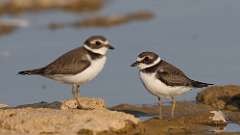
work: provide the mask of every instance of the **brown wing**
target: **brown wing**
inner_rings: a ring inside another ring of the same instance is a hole
[[[80,47],[81,48],[77,48],[63,55],[56,59],[56,60],[45,67],[43,72],[44,72],[45,75],[64,74],[76,74],[86,69],[91,64],[88,60],[86,56],[87,51],[84,48]]]
[[[192,86],[192,83],[191,79],[188,78],[181,70],[174,66],[170,64],[165,61],[164,62],[163,60],[159,66],[156,76],[159,79],[166,84],[170,86]]]

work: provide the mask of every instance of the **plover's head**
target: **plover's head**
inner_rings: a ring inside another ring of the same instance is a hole
[[[154,66],[160,62],[161,60],[161,59],[156,53],[152,52],[143,52],[139,54],[137,58],[136,62],[135,62],[130,66],[134,67],[136,66],[141,70]]]
[[[99,35],[95,36],[92,36],[87,39],[84,43],[84,47],[88,50],[94,53],[101,54],[101,55],[105,55],[107,53],[108,49],[113,49],[115,48],[111,46],[109,42],[105,37],[101,36],[97,36]]]

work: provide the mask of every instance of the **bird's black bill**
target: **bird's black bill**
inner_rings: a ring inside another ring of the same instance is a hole
[[[136,61],[136,63],[135,61],[132,65],[131,63],[131,67],[135,67],[140,63]]]
[[[106,45],[108,48],[114,50],[112,49],[116,49],[114,47],[108,44],[109,45]]]

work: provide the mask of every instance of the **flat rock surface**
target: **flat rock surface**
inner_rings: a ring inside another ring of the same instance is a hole
[[[159,109],[157,105],[138,105],[122,104],[109,108],[110,110],[104,108],[100,109],[88,110],[71,109],[63,110],[60,109],[62,102],[56,102],[50,103],[44,102],[40,102],[40,103],[24,105],[11,108],[2,108],[0,111],[0,135],[36,135],[43,134],[62,135],[66,134],[73,135],[77,134],[80,135],[92,135],[96,133],[99,135],[164,135],[174,134],[183,135],[189,134],[200,135],[212,135],[214,130],[223,129],[227,123],[221,123],[222,118],[224,117],[232,122],[238,123],[240,120],[240,112],[233,112],[227,111],[223,112],[226,116],[221,116],[221,113],[210,106],[193,102],[177,102],[176,113],[176,117],[171,120],[170,113],[170,106],[163,106],[164,115],[164,119],[158,119],[157,116]],[[228,132],[220,132],[219,135],[236,135],[240,133]],[[134,115],[141,118],[148,117],[148,118],[141,121],[133,116]],[[215,111],[216,115],[212,114],[211,111]],[[220,121],[213,121],[219,119]]]
[[[220,111],[209,105],[193,102],[177,102],[174,119],[170,117],[171,106],[167,105],[163,106],[164,119],[158,119],[159,107],[156,105],[141,105],[121,104],[107,109],[101,99],[86,98],[82,98],[84,105],[95,105],[99,107],[98,109],[73,109],[69,108],[62,110],[62,106],[69,105],[75,107],[75,100],[67,100],[63,102],[55,102],[51,103],[43,102],[33,104],[23,105],[15,107],[7,107],[0,109],[0,135],[43,135],[47,134],[60,135],[68,134],[73,135],[77,134],[80,135],[142,135],[184,135],[188,134],[201,135],[211,135],[217,132],[221,135],[236,135],[240,133],[230,131],[226,132],[224,130],[225,126],[229,124],[240,124],[240,111]],[[142,121],[137,118],[138,116]]]
[[[72,135],[90,132],[91,134],[106,131],[115,131],[126,127],[129,123],[133,124],[137,124],[140,120],[132,115],[121,112],[113,111],[104,108],[100,109],[85,110],[77,109],[73,109],[63,110],[59,109],[61,102],[57,102],[51,103],[42,102],[40,103],[18,106],[14,108],[4,108],[0,110],[0,135],[4,135],[9,134],[17,135],[22,134],[26,135],[53,134],[65,134]]]

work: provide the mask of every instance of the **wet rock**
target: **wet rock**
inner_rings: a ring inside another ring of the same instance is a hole
[[[44,102],[37,104],[25,105],[19,106],[15,108],[10,108],[0,109],[0,135],[4,135],[9,134],[17,135],[21,134],[28,135],[53,134],[53,135],[58,134],[67,134],[72,135],[85,133],[94,134],[99,132],[110,131],[116,131],[125,128],[130,123],[135,125],[140,121],[132,115],[120,112],[107,110],[108,109],[98,109],[90,110],[72,109],[68,110],[52,109],[59,106],[59,102],[55,102],[54,104],[51,104]],[[48,109],[47,103],[50,107]]]
[[[211,126],[201,124],[185,123],[179,121],[171,120],[172,121],[166,120],[160,120],[155,118],[145,121],[144,121],[139,124],[132,127],[129,127],[124,130],[122,130],[118,132],[105,132],[98,134],[101,135],[212,135],[217,133],[215,129],[219,129],[223,127],[209,127]],[[216,134],[220,135],[239,135],[239,133],[229,132],[225,132],[223,131]]]
[[[16,30],[21,27],[27,27],[29,24],[29,22],[25,20],[17,19],[0,19],[0,36],[2,36],[10,34]]]
[[[17,14],[29,11],[37,11],[49,9],[62,9],[68,11],[94,11],[99,9],[104,6],[103,5],[104,1],[102,0],[12,0],[10,1],[1,2],[0,5],[0,14]]]
[[[116,106],[111,107],[112,110],[120,111],[132,114],[138,117],[145,116],[158,116],[159,112],[159,106],[157,105],[137,105],[125,104],[121,104]],[[193,102],[181,101],[183,102],[177,102],[177,103],[175,111],[175,118],[192,115],[193,114],[202,113],[206,113],[210,111],[213,111],[214,109],[207,105],[201,104],[197,104]],[[171,106],[163,106],[163,117],[169,119],[167,118],[171,118]]]
[[[4,24],[0,24],[0,36],[8,35],[9,34],[13,32],[17,29],[17,27],[9,25]]]
[[[144,11],[140,10],[142,11],[138,11],[131,13],[129,13],[125,15],[121,15],[103,16],[99,16],[88,18],[81,20],[73,22],[67,23],[50,23],[48,26],[49,29],[53,30],[66,27],[75,27],[80,28],[97,27],[106,27],[104,28],[116,26],[124,24],[135,21],[144,21],[152,19],[154,15],[153,14],[153,13],[148,11]]]
[[[217,133],[223,135],[234,135],[239,133],[224,132],[224,127],[228,124],[227,119],[236,121],[240,118],[240,114],[230,114],[228,111],[226,115],[223,114],[227,112],[217,111],[213,108],[207,105],[191,102],[177,102],[176,115],[175,119],[171,119],[170,112],[170,106],[163,106],[164,114],[165,114],[164,119],[157,118],[158,110],[158,106],[146,105],[135,105],[123,104],[112,107],[111,109],[125,112],[133,114],[140,117],[147,116],[152,116],[147,120],[143,121],[135,127],[128,128],[128,130],[124,132],[121,132],[115,135],[130,135],[134,134],[143,135],[158,135],[156,134],[165,135],[188,135],[186,134],[193,135],[191,134],[198,135],[211,135]]]
[[[206,105],[201,104],[197,104],[193,102],[177,102],[177,106],[175,113],[176,115],[174,119],[171,118],[170,111],[170,106],[164,106],[163,109],[164,115],[163,119],[166,120],[172,120],[187,123],[196,124],[215,125],[217,124],[222,125],[226,124],[225,116],[222,112],[216,111],[212,108]],[[121,111],[132,114],[139,117],[150,116],[156,117],[157,118],[159,111],[158,106],[142,105],[136,105],[123,104],[111,108],[115,110]]]
[[[240,102],[239,98],[240,96],[240,86],[234,85],[227,85],[225,86],[215,86],[207,88],[198,94],[196,99],[197,101],[198,102],[209,105],[215,108],[220,109],[235,110],[239,110]]]
[[[239,112],[225,111],[225,113],[229,121],[231,121],[235,123],[239,123],[240,125],[240,112]]]
[[[138,125],[126,128],[123,130],[116,132],[104,132],[99,134],[102,135],[186,135],[190,134],[199,135],[209,135],[213,134],[207,131],[211,128],[209,126],[185,123],[179,121],[171,120],[162,120],[155,118],[141,122],[139,125],[138,123]]]

